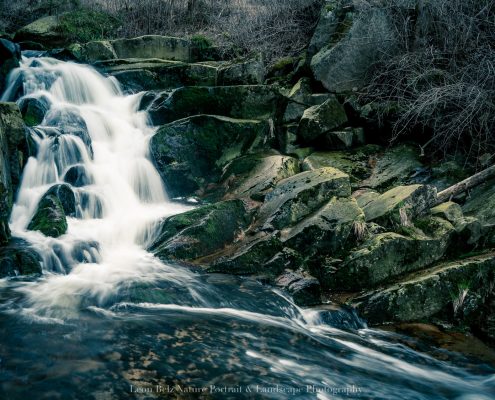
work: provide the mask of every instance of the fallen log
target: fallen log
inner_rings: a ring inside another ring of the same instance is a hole
[[[481,171],[458,183],[442,191],[437,194],[437,204],[439,204],[451,200],[455,196],[468,190],[480,184],[485,182],[489,179],[495,176],[495,165]]]

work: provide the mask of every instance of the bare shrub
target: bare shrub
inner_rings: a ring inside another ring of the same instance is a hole
[[[394,22],[397,36],[400,40],[400,49],[395,56],[385,55],[372,70],[372,81],[365,96],[368,100],[396,103],[397,116],[394,127],[394,139],[413,130],[421,130],[426,133],[424,149],[430,154],[440,151],[446,153],[462,152],[469,157],[495,151],[494,131],[495,127],[495,53],[493,47],[495,40],[495,0],[444,0],[422,1],[394,0],[385,2],[377,0],[367,1],[355,0],[363,7],[382,7]]]

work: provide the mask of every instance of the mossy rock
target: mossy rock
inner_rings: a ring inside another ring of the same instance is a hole
[[[146,108],[154,125],[161,125],[194,115],[203,114],[219,115],[242,119],[276,119],[286,103],[284,98],[275,87],[263,85],[244,85],[242,86],[221,86],[207,87],[193,86],[178,88],[177,90],[159,93]]]
[[[237,158],[228,164],[224,169],[217,191],[228,197],[247,197],[255,200],[262,201],[266,195],[272,190],[279,181],[290,177],[300,172],[299,162],[294,158],[277,154],[263,153],[259,154],[248,155]]]
[[[270,128],[268,122],[252,120],[241,120],[217,116],[199,115],[176,121],[160,128],[151,140],[151,151],[157,167],[165,182],[169,193],[172,197],[189,195],[202,192],[209,184],[216,183],[220,177],[222,168],[235,158],[265,147],[270,135]]]
[[[447,220],[453,224],[453,225],[457,225],[464,217],[462,209],[460,205],[454,202],[450,201],[436,206],[431,209],[431,214],[435,216],[439,216]]]
[[[52,195],[56,196],[59,200],[64,212],[66,216],[74,217],[76,214],[76,198],[74,193],[72,189],[69,185],[65,184],[57,184],[53,186],[46,192],[45,196]]]
[[[66,218],[63,207],[59,199],[54,194],[48,194],[43,197],[39,203],[38,208],[27,228],[28,230],[39,231],[46,236],[54,237],[58,237],[66,233],[68,227]]]
[[[41,124],[43,120],[45,115],[50,107],[49,100],[45,97],[33,98],[35,97],[29,97],[22,100],[20,104],[20,109],[23,116],[24,121],[27,126],[33,126]]]
[[[416,148],[409,145],[401,145],[388,149],[384,153],[374,155],[370,160],[370,164],[372,168],[371,174],[362,184],[363,186],[380,191],[388,190],[395,186],[412,183],[412,178],[419,170],[423,170],[424,167],[420,160],[419,152]]]
[[[349,197],[351,193],[350,183],[348,175],[334,168],[322,168],[317,170],[304,172],[283,180],[278,183],[274,189],[266,196],[265,201],[260,210],[258,219],[268,227],[272,227],[276,229],[286,228],[294,225],[326,204],[331,197]]]
[[[219,65],[211,65],[203,63],[195,63],[191,64],[177,61],[167,61],[159,59],[150,59],[146,60],[138,59],[128,59],[124,60],[109,60],[96,62],[94,66],[103,73],[108,74],[115,77],[126,90],[133,91],[158,90],[176,89],[185,86],[215,86],[217,83],[217,78]]]
[[[323,135],[340,127],[347,122],[347,117],[344,108],[335,97],[332,97],[323,103],[323,104],[311,107],[305,110],[300,122],[298,130],[298,136],[301,142],[306,143],[310,143],[323,136]]]
[[[352,303],[371,325],[395,322],[420,322],[437,320],[452,321],[462,321],[464,309],[468,303],[467,296],[474,296],[480,297],[479,307],[482,307],[493,281],[493,273],[495,266],[495,257],[493,253],[441,264],[425,271],[415,273],[384,289],[370,292],[353,299]]]
[[[398,186],[386,192],[370,202],[364,208],[364,212],[366,217],[366,221],[370,222],[372,221],[380,224],[384,226],[395,226],[408,225],[411,221],[424,214],[429,212],[430,208],[436,203],[436,188],[426,185],[410,185],[408,186]]]
[[[246,60],[238,60],[227,64],[219,69],[218,78],[218,86],[243,85],[253,85],[262,84],[264,81],[266,71],[262,62],[258,59],[250,59]]]
[[[337,266],[325,285],[335,291],[360,290],[364,288],[374,288],[406,273],[419,270],[431,265],[445,256],[455,232],[454,228],[449,222],[442,219],[433,218],[430,222],[430,229],[427,234],[419,230],[412,228],[402,234],[390,232],[374,235],[364,243],[350,253],[342,263]]]
[[[248,226],[252,217],[241,200],[232,200],[205,206],[177,215],[167,218],[161,225],[159,237],[149,250],[163,260],[191,260],[214,253],[233,241],[239,233]]]
[[[281,232],[281,240],[287,246],[305,255],[306,257],[311,256],[329,254],[335,257],[343,255],[351,248],[355,245],[360,238],[357,236],[356,229],[357,224],[364,226],[364,213],[353,198],[341,198],[333,197],[331,200],[315,213],[306,218],[293,227],[285,229]]]

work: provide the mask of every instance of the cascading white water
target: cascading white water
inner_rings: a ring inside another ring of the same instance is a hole
[[[48,58],[23,58],[21,67],[12,72],[3,101],[15,95],[19,80],[23,81],[23,95],[19,103],[35,97],[49,106],[42,123],[30,131],[38,147],[36,157],[30,157],[25,167],[22,181],[10,220],[13,235],[26,239],[38,249],[43,258],[44,271],[50,278],[32,288],[26,289],[38,306],[55,304],[64,308],[78,303],[78,296],[90,293],[103,297],[127,280],[154,279],[154,273],[167,273],[167,268],[156,261],[143,248],[152,237],[156,221],[165,216],[184,211],[188,207],[169,202],[160,176],[149,159],[148,142],[155,130],[147,124],[147,113],[137,111],[141,95],[124,95],[115,79],[104,77],[89,67]],[[72,188],[75,193],[77,211],[74,217],[68,218],[68,232],[59,238],[46,237],[40,232],[28,231],[27,227],[42,197],[53,185],[66,183],[68,173],[72,168],[83,182],[73,182]]]

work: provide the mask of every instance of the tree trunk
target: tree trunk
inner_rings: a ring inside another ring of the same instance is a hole
[[[448,201],[453,197],[478,185],[482,183],[495,176],[495,165],[490,167],[442,191],[438,193],[437,198],[437,204],[439,204]]]

